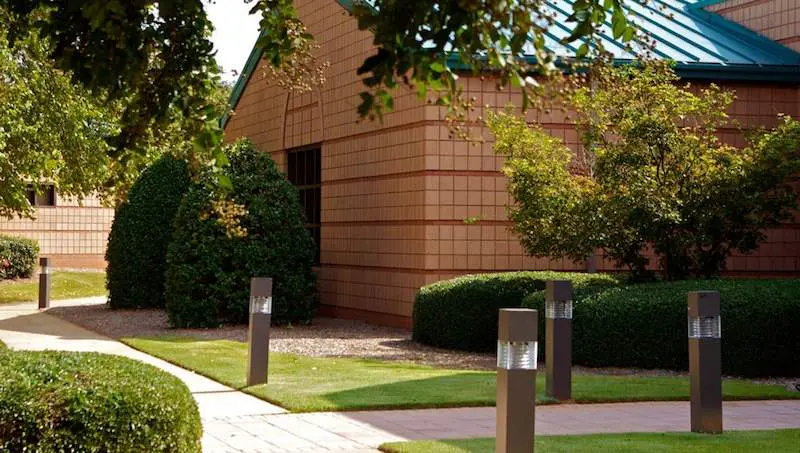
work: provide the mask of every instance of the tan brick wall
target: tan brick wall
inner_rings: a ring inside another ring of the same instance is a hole
[[[723,2],[707,6],[706,9],[721,15],[727,18],[797,51],[800,51],[800,2],[796,0],[728,0]]]
[[[417,224],[424,220],[425,180],[422,171],[425,167],[425,111],[412,92],[398,92],[395,97],[395,110],[385,116],[382,123],[358,120],[356,109],[363,86],[356,76],[356,69],[373,50],[370,33],[359,30],[344,8],[334,1],[305,0],[296,2],[300,16],[320,45],[319,57],[330,62],[326,85],[309,94],[290,95],[266,82],[260,69],[255,72],[243,94],[232,118],[226,126],[226,139],[247,135],[268,153],[285,169],[285,150],[315,144],[321,144],[322,165],[321,266],[318,272],[324,313],[346,316],[357,316],[383,323],[408,326],[415,292],[425,281],[424,226]]]
[[[248,136],[285,168],[285,150],[320,143],[322,160],[321,266],[318,271],[324,313],[408,327],[414,298],[420,285],[466,273],[527,269],[582,270],[586,264],[528,257],[509,230],[505,209],[509,199],[501,172],[502,159],[494,155],[490,141],[476,146],[451,138],[441,109],[421,103],[412,92],[397,91],[394,110],[380,122],[358,121],[356,109],[363,86],[355,70],[372,51],[370,33],[358,31],[355,22],[334,0],[297,0],[299,14],[321,45],[320,58],[331,62],[326,85],[306,95],[290,95],[267,83],[259,69],[252,77],[230,122],[226,125],[226,139]],[[730,113],[745,127],[774,125],[779,112],[798,116],[798,88],[790,86],[731,85],[740,96]],[[768,245],[759,256],[731,260],[731,270],[749,273],[776,269],[776,273],[798,272],[796,228],[770,232]],[[476,104],[501,108],[510,102],[520,105],[519,95],[496,91],[492,81],[462,77],[468,95],[476,97]],[[538,122],[578,151],[578,134],[560,111],[549,113],[529,112],[529,120]],[[722,133],[727,142],[742,144],[740,132],[732,128]],[[465,224],[464,218],[480,217],[479,223]],[[612,266],[601,261],[601,270]],[[484,137],[491,138],[487,130],[480,131]]]
[[[40,246],[40,255],[51,257],[55,267],[82,268],[105,268],[104,257],[107,239],[113,218],[114,210],[102,207],[98,199],[90,198],[79,204],[76,200],[62,199],[57,196],[56,207],[37,207],[34,219],[8,219],[0,218],[0,234],[24,237],[36,240]]]

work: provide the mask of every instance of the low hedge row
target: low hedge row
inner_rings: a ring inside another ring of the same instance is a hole
[[[22,278],[28,278],[33,275],[37,262],[39,251],[39,247],[36,241],[24,238],[6,236],[0,235],[0,280]]]
[[[118,453],[145,452],[200,453],[202,429],[198,409],[188,388],[178,379],[152,366],[126,358],[93,353],[37,352],[0,351],[0,451],[13,453],[22,452],[54,453],[59,452],[91,452]]]
[[[416,298],[413,315],[413,339],[418,342],[439,347],[471,351],[492,351],[496,349],[497,336],[498,310],[502,308],[520,308],[526,295],[544,290],[547,280],[572,280],[575,289],[607,287],[619,284],[617,277],[605,274],[545,272],[511,272],[503,273],[468,275],[435,283],[421,288]]]
[[[800,361],[797,357],[800,346],[800,334],[796,328],[800,323],[800,280],[709,280],[652,283],[608,288],[601,291],[576,291],[573,315],[573,359],[575,364],[596,367],[627,367],[684,370],[688,369],[687,320],[687,296],[689,291],[706,290],[719,290],[721,299],[723,372],[728,375],[749,376],[800,376]],[[543,310],[543,298],[539,293],[527,297],[523,306]],[[540,343],[545,339],[542,329]]]

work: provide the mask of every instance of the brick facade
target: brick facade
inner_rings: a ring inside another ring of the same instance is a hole
[[[53,266],[64,268],[105,268],[105,252],[107,239],[114,213],[113,209],[102,207],[98,199],[91,198],[80,204],[73,200],[60,199],[56,193],[56,206],[40,206],[36,208],[35,219],[8,219],[0,218],[0,234],[30,238],[38,241],[41,256],[49,256],[52,260]]]
[[[322,168],[322,194],[320,287],[324,314],[361,318],[386,324],[410,326],[414,295],[423,284],[466,273],[528,269],[583,270],[587,263],[526,257],[517,239],[509,233],[505,209],[509,199],[501,172],[502,159],[494,155],[490,142],[474,145],[451,139],[440,108],[420,102],[414,93],[397,90],[394,111],[386,115],[383,122],[358,121],[356,109],[363,86],[355,70],[373,51],[371,34],[357,30],[356,22],[336,1],[300,0],[296,2],[300,16],[321,46],[320,57],[330,62],[326,85],[307,95],[291,95],[267,83],[259,69],[252,75],[226,128],[226,139],[248,136],[285,168],[286,150],[312,145],[321,146]],[[740,83],[725,85],[737,91],[738,99],[732,107],[731,115],[747,127],[775,125],[777,113],[799,116],[800,90],[794,85]],[[768,233],[769,240],[756,255],[730,259],[731,273],[754,275],[800,275],[800,223]],[[514,93],[497,92],[492,81],[462,77],[468,95],[476,97],[477,104],[498,108],[519,100]],[[561,113],[530,112],[531,118],[578,150],[578,138],[574,128]],[[727,141],[740,145],[743,140],[735,128],[722,132]],[[599,270],[612,270],[614,266],[598,257]],[[476,224],[464,224],[467,217],[480,217]]]
[[[800,51],[800,1],[794,0],[726,0],[707,6],[706,10],[716,13],[797,51]]]

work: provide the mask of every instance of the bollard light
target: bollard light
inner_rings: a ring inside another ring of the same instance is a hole
[[[699,291],[688,293],[688,323],[689,351],[691,431],[698,433],[721,433],[723,429],[722,408],[721,353],[721,333],[720,294],[715,291]]]
[[[571,400],[572,370],[572,332],[573,296],[572,285],[570,281],[564,280],[560,281],[547,281],[545,306],[546,318],[545,350],[546,366],[546,395],[560,401]]]
[[[38,309],[44,309],[49,308],[50,304],[51,288],[51,276],[50,258],[46,257],[41,257],[39,261],[41,268],[39,278],[39,290]]]
[[[266,383],[268,379],[269,344],[272,308],[272,278],[251,278],[250,307],[248,338],[248,362],[247,385],[251,386]]]
[[[512,453],[533,452],[534,434],[538,336],[538,315],[536,310],[520,309],[501,309],[499,313],[497,358],[496,453]]]

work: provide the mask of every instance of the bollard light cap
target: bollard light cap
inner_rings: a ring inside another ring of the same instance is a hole
[[[720,296],[718,291],[696,291],[694,292],[690,292],[688,296],[688,316],[693,318],[702,317],[715,317],[720,315]]]
[[[498,340],[502,342],[533,342],[538,340],[538,314],[537,310],[525,309],[500,309],[499,313],[498,330]]]
[[[50,266],[50,258],[48,257],[40,257],[39,262],[40,266],[44,267],[49,266]]]
[[[571,301],[573,298],[572,282],[568,280],[550,280],[546,282],[546,300],[551,301]]]

